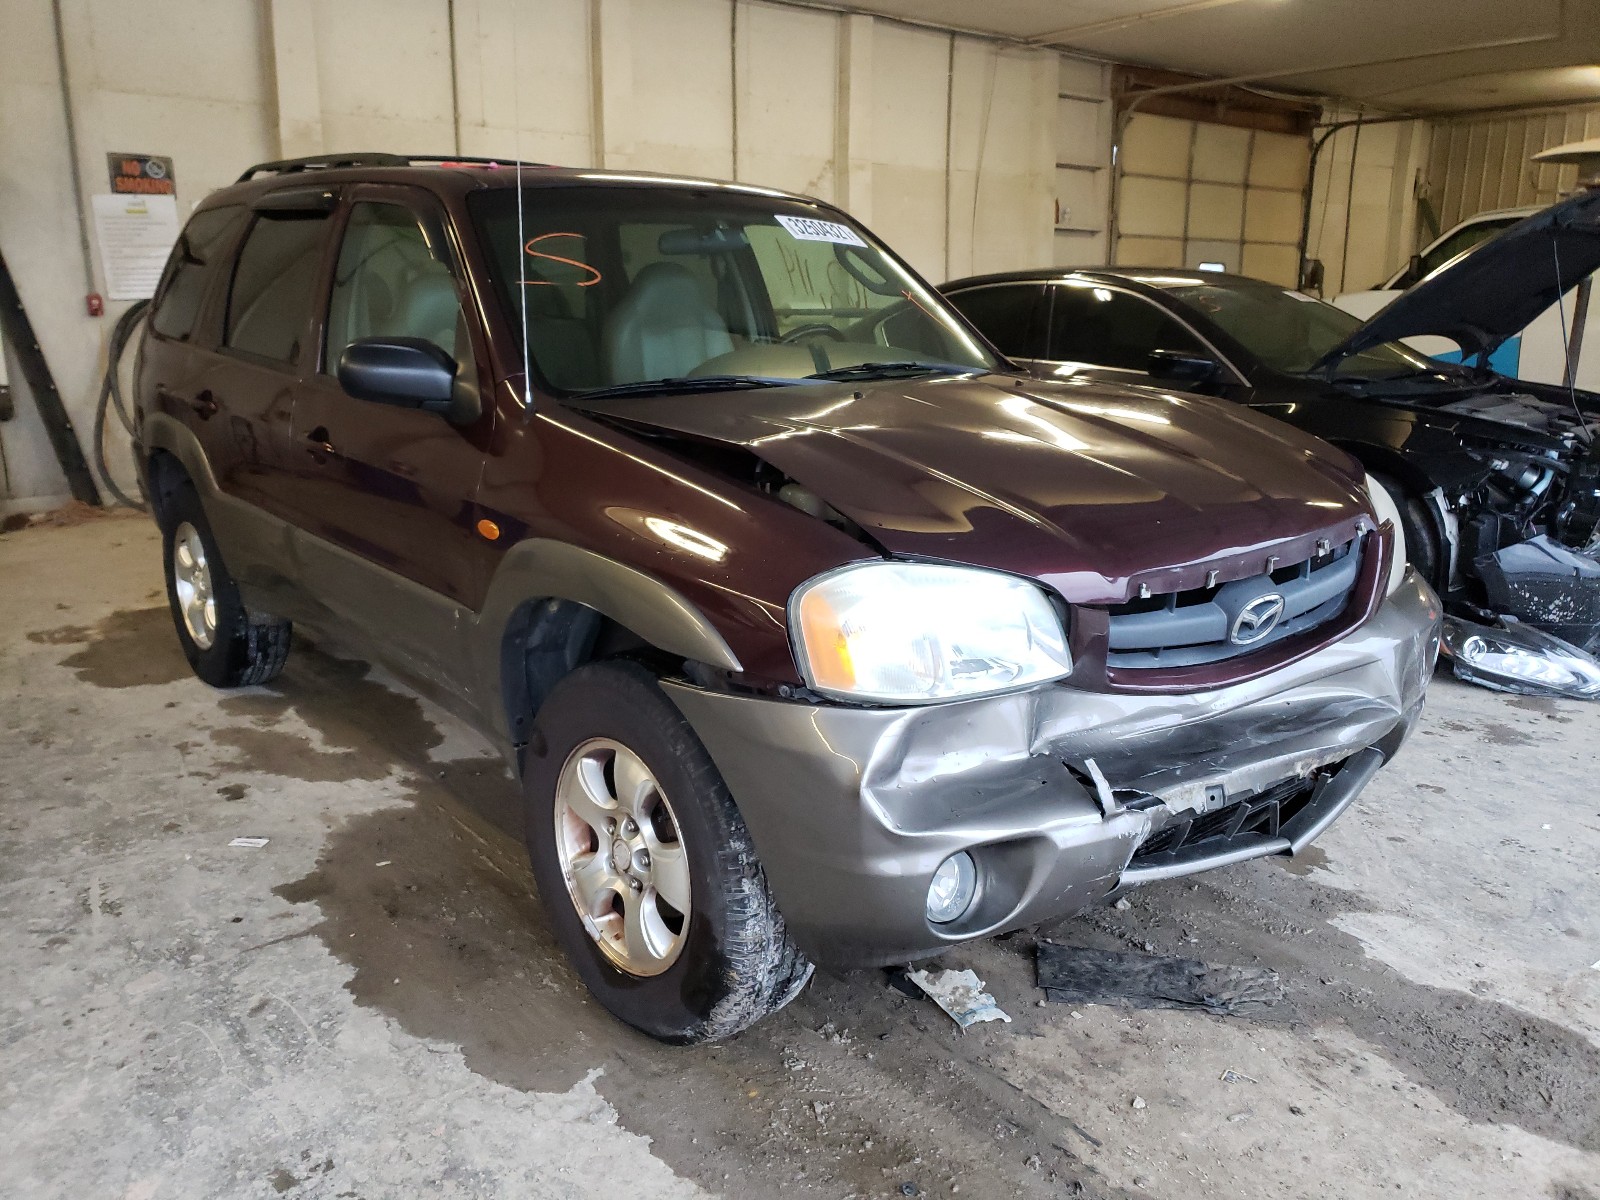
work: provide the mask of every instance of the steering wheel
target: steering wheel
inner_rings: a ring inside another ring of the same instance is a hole
[[[776,339],[779,344],[794,344],[812,336],[822,335],[841,342],[848,341],[845,333],[830,325],[819,322],[801,325]]]

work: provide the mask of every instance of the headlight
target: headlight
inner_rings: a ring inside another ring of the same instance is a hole
[[[935,564],[872,562],[843,568],[813,579],[796,590],[790,602],[790,621],[798,665],[808,685],[820,693],[838,698],[893,703],[928,702],[1001,691],[1059,678],[1071,672],[1071,662],[1061,621],[1044,592],[1034,584],[996,572]]]
[[[1498,690],[1534,694],[1551,694],[1588,699],[1600,697],[1600,662],[1581,649],[1536,628],[1519,624],[1505,624],[1495,627],[1474,624],[1447,616],[1443,623],[1443,644],[1457,677]]]
[[[1402,519],[1396,500],[1370,474],[1365,477],[1365,488],[1380,525],[1385,522],[1391,523],[1393,530],[1393,553],[1385,594],[1393,594],[1402,582],[1406,568],[1408,555]]]

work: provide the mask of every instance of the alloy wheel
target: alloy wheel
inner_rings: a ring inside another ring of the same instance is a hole
[[[175,589],[181,618],[190,637],[201,650],[208,650],[215,640],[217,624],[216,604],[211,574],[202,540],[196,527],[187,521],[178,527],[174,536],[172,549]]]
[[[664,791],[641,757],[612,739],[593,739],[580,745],[566,760],[557,782],[554,810],[556,848],[566,887],[587,932],[614,967],[637,977],[662,974],[677,960],[687,936],[691,907],[690,871],[678,824]]]

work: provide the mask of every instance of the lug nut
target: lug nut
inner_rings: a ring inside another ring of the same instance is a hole
[[[622,828],[625,836],[632,836],[638,832],[638,826],[632,818],[626,818],[623,822]]]
[[[605,823],[608,834],[615,834],[617,827],[616,819],[607,817]]]
[[[640,851],[637,859],[638,865],[641,870],[648,870],[650,866],[650,858],[647,851]]]
[[[628,884],[633,891],[637,892],[642,890],[642,884],[640,880],[630,875],[628,878]]]

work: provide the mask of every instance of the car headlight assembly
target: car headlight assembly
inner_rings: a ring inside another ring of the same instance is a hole
[[[1365,479],[1364,486],[1380,525],[1387,521],[1393,527],[1393,551],[1385,594],[1393,595],[1403,580],[1407,565],[1408,554],[1403,524],[1397,502],[1381,484],[1368,474]]]
[[[790,601],[790,623],[797,662],[809,687],[824,696],[861,702],[916,704],[1001,692],[1064,677],[1072,670],[1063,622],[1042,588],[1025,580],[989,570],[927,563],[871,562],[849,566],[821,575],[797,588]]]

